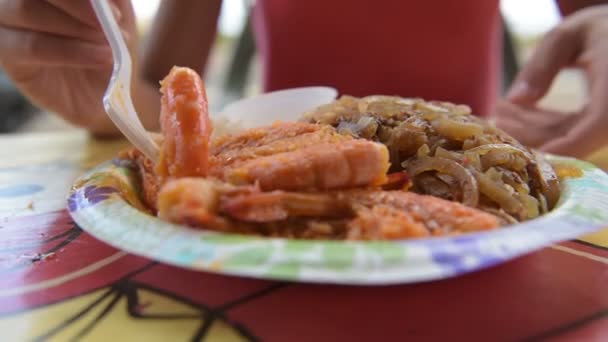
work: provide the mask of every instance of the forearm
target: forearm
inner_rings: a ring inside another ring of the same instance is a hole
[[[145,38],[140,57],[138,57],[132,93],[134,104],[145,127],[149,130],[155,131],[159,129],[160,100],[159,81],[163,79],[174,65],[186,66],[198,71],[203,75],[209,53],[212,47],[216,33],[216,27],[221,5],[221,0],[164,0],[161,4],[150,30]]]
[[[555,0],[558,6],[562,15],[566,16],[583,8],[590,6],[602,4],[608,4],[608,0]]]
[[[160,87],[158,83],[154,84],[140,78],[135,80],[132,89],[132,95],[133,103],[145,128],[150,131],[158,131],[160,127],[159,117],[160,113],[160,93],[159,89]]]
[[[144,79],[156,85],[163,79],[174,65],[189,67],[203,74],[215,37],[217,29],[217,21],[221,6],[221,0],[166,0],[162,2],[143,48],[143,54],[141,60],[141,72]]]

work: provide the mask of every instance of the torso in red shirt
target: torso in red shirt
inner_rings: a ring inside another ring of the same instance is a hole
[[[498,0],[375,0],[257,0],[254,12],[254,23],[257,46],[262,58],[264,88],[268,91],[292,87],[315,85],[326,85],[335,87],[343,94],[358,96],[382,94],[450,101],[469,104],[477,114],[484,115],[488,113],[498,91],[500,70],[500,21]]]

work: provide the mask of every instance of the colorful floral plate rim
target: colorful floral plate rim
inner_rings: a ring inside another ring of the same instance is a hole
[[[317,241],[267,238],[210,232],[167,223],[147,213],[138,198],[139,189],[132,170],[108,161],[87,172],[74,183],[68,198],[68,209],[76,223],[93,236],[119,249],[165,263],[189,269],[256,278],[302,282],[362,285],[376,285],[420,282],[447,278],[486,268],[558,242],[574,238],[608,226],[608,175],[591,164],[573,159],[551,156],[551,161],[581,169],[583,173],[582,177],[566,179],[563,183],[563,193],[557,208],[540,218],[499,230],[450,237],[378,242]]]

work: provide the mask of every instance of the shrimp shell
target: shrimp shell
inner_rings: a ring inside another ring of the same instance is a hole
[[[212,125],[208,113],[208,103],[204,85],[199,75],[193,70],[183,67],[173,67],[170,72],[161,83],[161,90],[162,94],[160,123],[164,138],[161,148],[160,159],[155,171],[161,177],[203,177],[207,175],[209,166],[209,141],[212,131]]]

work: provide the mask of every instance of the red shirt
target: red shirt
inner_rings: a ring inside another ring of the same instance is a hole
[[[487,115],[498,92],[500,69],[500,21],[498,0],[392,0],[257,0],[253,15],[256,43],[262,59],[264,88],[268,91],[292,87],[315,85],[326,85],[335,87],[343,94],[358,96],[381,94],[449,101],[468,104],[480,115]]]

